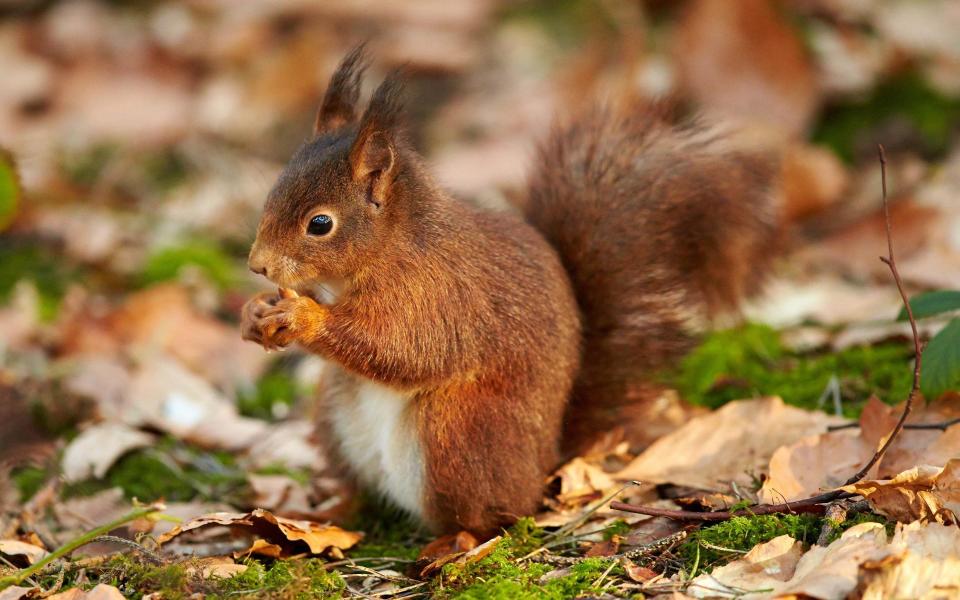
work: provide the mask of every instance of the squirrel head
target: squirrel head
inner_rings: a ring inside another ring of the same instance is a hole
[[[316,117],[313,139],[301,146],[284,169],[268,196],[248,262],[251,269],[281,286],[310,294],[316,285],[333,280],[348,280],[375,256],[390,247],[390,233],[397,221],[392,204],[398,177],[402,172],[400,113],[401,79],[397,71],[387,77],[374,93],[364,113],[358,117],[356,107],[359,97],[361,77],[367,65],[361,45],[346,56],[335,71]]]

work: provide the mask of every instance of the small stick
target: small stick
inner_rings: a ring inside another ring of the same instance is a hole
[[[817,541],[817,545],[822,546],[827,546],[830,538],[838,526],[846,520],[847,516],[847,507],[842,503],[839,502],[830,504],[827,508],[825,515],[825,520]]]
[[[960,418],[957,418],[941,422],[927,423],[912,423],[904,424],[903,430],[933,430],[946,431],[948,428],[960,423]],[[844,424],[828,426],[828,431],[835,431],[860,427],[859,422],[852,422]]]
[[[879,462],[904,427],[905,422],[912,409],[914,400],[920,392],[921,364],[923,349],[923,345],[920,340],[917,324],[897,267],[893,248],[890,213],[887,198],[886,159],[883,145],[878,145],[878,155],[881,166],[882,198],[888,248],[888,257],[879,257],[889,268],[894,279],[904,305],[913,335],[915,359],[912,388],[908,396],[902,413],[897,423],[883,444],[868,462],[855,474],[846,481],[844,485],[849,485],[857,482],[864,478],[873,466]]]
[[[854,496],[848,492],[837,491],[801,500],[779,504],[773,504],[755,505],[747,509],[735,511],[718,511],[702,512],[666,509],[644,506],[640,506],[619,502],[613,502],[609,505],[614,509],[632,513],[663,517],[680,520],[708,522],[727,520],[734,517],[749,516],[783,513],[823,513],[825,509],[824,503],[835,499]]]

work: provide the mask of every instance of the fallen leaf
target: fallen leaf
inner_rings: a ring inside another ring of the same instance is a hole
[[[18,586],[12,586],[0,591],[0,600],[21,600],[38,597],[41,592],[38,588],[30,588]]]
[[[791,501],[807,497],[843,484],[852,474],[857,472],[873,455],[876,447],[865,440],[857,429],[848,429],[810,436],[776,450],[769,462],[768,476],[758,494],[763,503],[773,504]]]
[[[22,558],[26,565],[32,565],[48,554],[44,548],[18,540],[7,539],[5,540],[0,540],[0,553],[14,559],[18,558]]]
[[[232,559],[228,557],[206,557],[193,560],[187,566],[185,570],[188,575],[194,576],[198,576],[203,579],[219,578],[224,579],[229,578],[244,573],[249,567],[244,564],[238,564]]]
[[[960,513],[960,459],[952,459],[943,467],[920,465],[903,472],[888,480],[865,480],[839,488],[864,497],[875,511],[893,520],[905,523],[920,519],[926,520],[941,516],[941,511],[949,511],[945,518],[953,522]]]
[[[303,520],[288,519],[276,516],[265,510],[257,509],[248,513],[215,513],[199,517],[181,525],[158,537],[158,543],[163,544],[185,533],[202,528],[214,526],[225,526],[237,533],[250,535],[282,548],[286,556],[302,552],[302,544],[306,546],[312,554],[320,554],[328,550],[345,550],[353,546],[362,538],[362,534],[347,531],[335,526]],[[251,550],[265,547],[261,541],[257,546],[252,546]]]
[[[955,526],[946,526],[935,523],[925,524],[915,522],[898,528],[890,545],[893,554],[884,560],[867,562],[861,568],[862,600],[884,600],[890,598],[906,598],[932,600],[960,597],[960,530]]]
[[[620,543],[619,536],[613,536],[612,539],[599,542],[592,544],[584,555],[587,557],[607,557],[615,555],[619,549]]]
[[[818,103],[818,93],[814,67],[797,32],[784,18],[773,2],[766,0],[696,0],[689,4],[675,35],[676,46],[674,54],[683,86],[688,89],[700,105],[717,111],[725,116],[761,122],[789,135],[801,135],[808,126]]]
[[[252,474],[247,478],[254,496],[251,504],[255,506],[276,512],[291,514],[308,514],[312,509],[308,496],[308,491],[301,483],[286,475],[260,475]]]
[[[578,457],[563,465],[554,475],[560,481],[560,492],[556,498],[562,503],[569,505],[578,505],[594,499],[605,492],[617,486],[615,479],[601,468]]]
[[[187,290],[179,285],[171,283],[156,285],[127,297],[123,304],[105,314],[90,300],[91,306],[79,306],[76,314],[61,326],[61,353],[65,355],[96,354],[116,355],[135,347],[142,353],[158,352],[171,355],[200,375],[225,390],[233,390],[239,385],[251,385],[266,366],[268,357],[260,348],[241,340],[235,328],[196,308]]]
[[[84,430],[72,440],[65,450],[62,462],[63,475],[68,482],[76,482],[91,478],[102,479],[110,468],[121,456],[134,449],[151,446],[154,442],[155,436],[139,431],[117,422],[106,422],[95,425]]]
[[[58,521],[63,527],[73,530],[88,530],[96,526],[115,520],[130,510],[130,504],[125,500],[123,491],[119,486],[84,497],[78,497],[55,503],[53,509]]]
[[[628,577],[633,581],[639,583],[645,583],[657,577],[659,574],[649,568],[641,566],[628,559],[624,558],[620,563]]]
[[[423,548],[418,556],[417,563],[422,564],[427,563],[420,569],[420,578],[426,578],[437,572],[445,565],[461,557],[478,546],[478,542],[473,535],[465,531],[461,531],[456,534],[442,536],[433,541]]]
[[[826,209],[840,200],[849,184],[849,179],[843,164],[833,152],[821,147],[805,144],[793,144],[787,148],[781,165],[782,189],[784,197],[784,218],[791,222],[803,219]]]
[[[304,419],[292,419],[271,424],[257,438],[247,451],[245,463],[254,469],[280,465],[293,469],[304,468],[316,473],[324,470],[327,466],[327,459],[313,437],[316,427],[314,423]]]
[[[702,598],[714,596],[724,597],[730,595],[734,589],[749,590],[760,590],[770,587],[772,582],[786,582],[793,576],[803,552],[803,544],[788,535],[782,535],[768,542],[757,545],[742,558],[715,569],[708,575],[701,575],[692,581],[687,591],[695,597]]]
[[[850,528],[828,547],[816,546],[804,554],[802,543],[789,536],[782,536],[757,546],[742,558],[694,578],[686,593],[698,598],[732,598],[742,596],[744,591],[763,591],[770,599],[793,595],[825,599],[843,598],[857,586],[859,566],[865,562],[881,558],[890,553],[886,547],[887,537],[883,525],[876,523],[865,523]]]
[[[261,437],[269,425],[259,420],[240,416],[234,403],[219,392],[209,383],[188,370],[174,359],[156,353],[143,361],[142,365],[134,372],[122,420],[130,425],[149,425],[182,439],[204,446],[235,450],[247,448]]]
[[[48,596],[48,600],[125,600],[125,598],[119,589],[111,585],[101,583],[88,591],[84,591],[78,588],[74,588],[63,592]]]
[[[820,412],[803,410],[785,405],[779,397],[731,402],[711,413],[694,419],[676,431],[658,440],[623,469],[614,475],[619,480],[639,480],[645,483],[670,483],[708,490],[725,487],[732,481],[748,485],[751,480],[749,474],[765,471],[771,456],[778,448],[804,437],[823,432],[830,424],[838,424],[844,420]]]

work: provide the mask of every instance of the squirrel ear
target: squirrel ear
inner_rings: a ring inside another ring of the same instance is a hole
[[[349,52],[343,59],[332,76],[320,108],[317,113],[314,125],[314,135],[335,130],[352,123],[356,118],[356,105],[359,98],[361,78],[367,66],[364,42]]]
[[[402,107],[400,96],[402,89],[402,81],[398,72],[394,72],[377,88],[364,114],[355,140],[350,151],[349,158],[354,180],[358,182],[368,180],[372,181],[370,202],[379,207],[392,181],[397,155],[396,143],[399,135],[399,120]]]

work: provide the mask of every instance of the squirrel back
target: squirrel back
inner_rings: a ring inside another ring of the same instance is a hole
[[[701,326],[714,316],[736,311],[739,302],[760,287],[778,245],[780,218],[774,191],[778,162],[765,153],[738,148],[716,131],[699,124],[671,125],[664,104],[622,110],[598,109],[555,131],[539,149],[524,209],[527,220],[543,234],[559,254],[574,287],[583,322],[582,362],[566,417],[563,444],[568,454],[583,450],[592,438],[621,424],[629,434],[631,420],[643,416],[643,403],[657,395],[656,372],[689,350]]]

